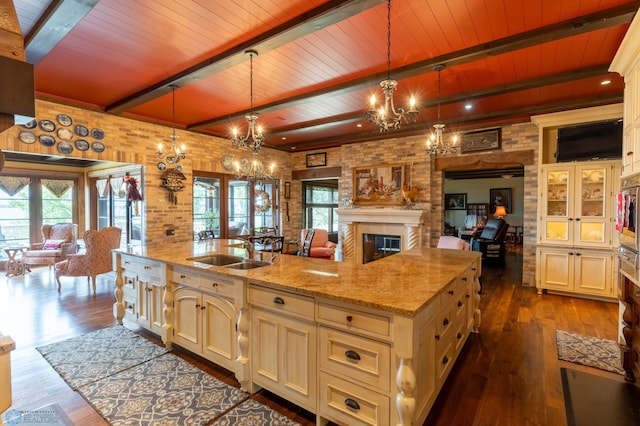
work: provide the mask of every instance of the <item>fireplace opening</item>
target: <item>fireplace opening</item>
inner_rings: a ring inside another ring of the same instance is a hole
[[[388,235],[364,233],[363,235],[363,262],[364,264],[401,252],[401,237],[397,235]]]

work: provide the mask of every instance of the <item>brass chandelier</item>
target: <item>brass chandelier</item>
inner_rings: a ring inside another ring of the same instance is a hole
[[[443,138],[443,136],[445,125],[441,123],[440,110],[441,79],[440,75],[441,71],[445,68],[445,64],[438,64],[433,67],[434,70],[438,72],[438,82],[437,105],[437,122],[433,126],[434,130],[427,140],[427,153],[432,156],[453,154],[457,153],[458,148],[457,145],[457,135],[453,135],[450,143],[446,143]]]
[[[384,101],[381,107],[377,108],[375,95],[372,95],[370,101],[370,108],[367,113],[370,122],[376,124],[379,128],[380,132],[385,132],[391,129],[399,129],[403,121],[408,124],[412,124],[416,122],[418,111],[415,105],[415,97],[411,97],[408,109],[402,108],[395,109],[393,98],[393,92],[397,89],[398,81],[391,79],[390,72],[391,68],[390,64],[391,46],[391,0],[387,0],[387,78],[380,83],[384,96]]]
[[[186,149],[183,143],[179,149],[177,146],[177,142],[179,138],[176,134],[175,130],[176,126],[175,109],[175,90],[177,86],[171,84],[172,94],[172,134],[168,137],[171,141],[171,147],[169,152],[164,152],[162,142],[158,146],[157,158],[161,160],[166,159],[167,164],[177,164],[186,157]]]
[[[249,114],[245,116],[248,125],[246,135],[244,136],[239,136],[237,128],[233,127],[233,135],[231,139],[233,147],[238,149],[251,150],[253,154],[258,154],[264,143],[264,138],[262,126],[257,125],[258,114],[253,112],[253,57],[258,55],[257,51],[253,50],[248,50],[244,52],[250,56],[250,105]]]

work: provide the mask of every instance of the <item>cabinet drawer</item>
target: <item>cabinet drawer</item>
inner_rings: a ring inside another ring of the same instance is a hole
[[[249,289],[249,302],[254,305],[270,310],[280,312],[284,312],[305,319],[314,319],[314,308],[315,304],[313,298],[259,286],[251,285]]]
[[[200,278],[199,283],[200,288],[208,293],[224,297],[230,299],[235,299],[235,286],[233,281],[227,280],[217,276],[204,276]]]
[[[389,425],[389,415],[390,404],[389,397],[358,386],[329,374],[320,372],[320,400],[319,415],[338,423],[353,426]]]
[[[178,268],[171,268],[169,271],[169,281],[182,285],[187,286],[194,287],[198,287],[200,277],[189,270]]]
[[[371,335],[378,337],[391,338],[391,322],[389,317],[355,310],[348,308],[320,303],[318,306],[318,320],[325,324],[334,326],[341,329]]]
[[[445,379],[454,362],[453,355],[453,348],[454,342],[448,340],[444,346],[440,350],[436,352],[436,377],[441,384]]]
[[[123,256],[121,264],[124,269],[140,275],[161,280],[163,276],[163,270],[164,264],[136,257]]]
[[[320,326],[319,350],[320,348],[320,368],[343,377],[349,377],[379,388],[384,391],[388,391],[390,384],[390,346],[386,344]]]
[[[455,314],[455,310],[453,306],[449,305],[449,306],[443,309],[437,317],[436,322],[436,339],[441,341],[447,338],[454,323]]]

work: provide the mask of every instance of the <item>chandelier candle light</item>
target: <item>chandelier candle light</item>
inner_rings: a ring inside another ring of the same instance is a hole
[[[244,52],[250,56],[250,105],[249,114],[245,116],[248,124],[247,132],[245,136],[238,136],[238,130],[235,126],[233,129],[232,144],[234,148],[245,149],[250,149],[254,155],[258,153],[262,147],[264,142],[263,128],[258,125],[256,130],[258,114],[253,112],[253,57],[258,55],[257,51],[253,50],[248,50]]]
[[[177,146],[177,141],[180,137],[175,134],[175,90],[177,86],[171,84],[172,94],[172,133],[169,137],[171,141],[171,149],[169,153],[163,152],[163,146],[161,142],[158,146],[158,151],[157,155],[160,160],[166,158],[167,163],[172,164],[178,163],[186,157],[186,149],[183,143],[179,149]]]
[[[445,125],[441,123],[440,110],[441,77],[440,76],[441,71],[445,68],[445,64],[437,64],[433,69],[438,72],[438,83],[437,106],[437,124],[433,124],[434,131],[427,140],[427,153],[432,156],[452,154],[457,153],[457,135],[452,136],[451,144],[444,143],[443,134]]]
[[[404,108],[395,109],[393,99],[393,93],[397,88],[398,82],[390,78],[391,24],[391,0],[387,0],[387,79],[382,81],[380,85],[384,94],[384,104],[378,109],[376,109],[376,96],[372,95],[370,101],[370,108],[367,112],[369,121],[378,125],[380,132],[385,132],[391,129],[399,129],[403,120],[408,124],[416,123],[417,113],[415,97],[411,96],[409,108],[406,112]]]
[[[265,169],[261,162],[257,160],[253,160],[250,164],[247,160],[243,160],[243,164],[237,161],[234,163],[235,167],[235,175],[236,179],[246,178],[247,181],[261,186],[266,181],[275,181],[275,163],[271,163],[268,173]]]

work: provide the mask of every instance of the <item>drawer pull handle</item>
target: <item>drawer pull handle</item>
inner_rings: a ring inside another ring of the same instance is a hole
[[[440,336],[441,335],[437,334],[435,335],[435,339],[439,341],[440,340]]]
[[[464,304],[460,301],[458,301],[457,306],[460,307]]]
[[[201,308],[201,305],[200,304],[196,304],[195,307],[197,309]]]
[[[345,357],[352,360],[356,361],[360,361],[361,359],[361,358],[357,352],[352,350],[347,350],[345,353]]]
[[[444,356],[443,361],[442,359],[442,364],[445,365],[449,362],[449,360],[447,356]]]
[[[144,266],[145,271],[146,270],[150,270],[152,268],[149,266]]]
[[[448,292],[450,295],[454,295],[454,291],[453,290],[449,290]]]
[[[274,297],[273,302],[273,303],[283,305],[285,304],[284,300],[280,297],[276,296],[278,297]]]
[[[451,322],[447,319],[449,318],[444,318],[443,323],[444,326],[446,326]]]
[[[214,282],[212,284],[213,289],[214,287],[215,289],[218,285],[218,283]]]
[[[352,322],[353,318],[351,315],[349,315],[346,317],[346,321],[348,322]]]
[[[458,332],[457,337],[458,340],[462,338],[463,337],[462,333]]]
[[[349,398],[347,398],[344,403],[345,403],[346,406],[354,410],[360,410],[360,406],[359,406],[358,402],[353,399]]]
[[[467,281],[467,277],[463,277],[462,280],[462,281],[466,282]]]
[[[185,279],[186,277],[186,275],[182,274],[180,275],[180,279]]]
[[[129,265],[131,263],[128,261],[124,261],[125,266],[126,265]]]

